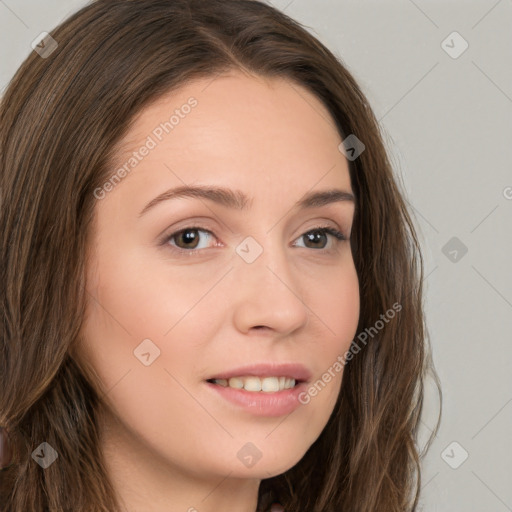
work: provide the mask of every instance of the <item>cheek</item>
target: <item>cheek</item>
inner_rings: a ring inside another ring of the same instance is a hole
[[[331,350],[339,352],[348,348],[356,333],[359,320],[360,308],[360,298],[358,277],[354,266],[351,264],[330,275],[329,279],[325,279],[325,284],[319,290],[314,304],[317,304],[315,312],[324,324],[324,328],[330,335],[328,344]]]
[[[315,336],[308,350],[316,362],[315,374],[309,386],[301,397],[301,401],[305,405],[304,412],[308,417],[308,423],[313,431],[320,431],[325,425],[334,407],[340,391],[344,367],[345,356],[357,332],[360,310],[360,303],[359,284],[357,274],[353,265],[348,265],[329,273],[329,279],[323,278],[324,286],[318,288],[316,293],[308,295],[313,313],[310,320],[315,323]]]
[[[188,443],[180,442],[176,434],[190,429],[190,418],[203,418],[204,411],[197,402],[191,399],[189,379],[198,363],[197,340],[190,339],[190,330],[183,329],[190,321],[183,306],[184,296],[175,291],[173,301],[163,299],[163,295],[169,291],[160,281],[150,282],[147,272],[140,268],[135,272],[129,271],[129,266],[120,265],[107,274],[102,274],[103,279],[91,283],[90,293],[95,295],[95,299],[89,297],[88,313],[82,331],[82,344],[79,348],[80,356],[86,359],[99,378],[101,388],[112,412],[128,431],[142,440],[156,452],[160,452],[162,446],[168,446],[169,454],[185,462],[191,448]],[[145,352],[149,352],[150,363],[147,367],[143,362]]]
[[[105,252],[101,257],[101,268],[89,281],[88,291],[94,300],[90,297],[91,315],[100,330],[118,332],[120,336],[129,337],[132,343],[139,343],[145,338],[165,340],[172,335],[173,328],[187,317],[208,290],[208,284],[212,277],[178,266],[174,267],[161,261],[146,263],[148,259],[143,253],[133,250],[123,253]]]
[[[325,349],[321,351],[322,357],[321,379],[322,383],[318,388],[324,390],[322,394],[329,395],[324,397],[326,403],[333,407],[340,389],[344,366],[339,364],[339,356],[343,357],[349,348],[357,332],[360,310],[359,284],[355,268],[351,267],[340,273],[340,279],[333,279],[326,292],[322,296],[322,303],[319,309],[322,313],[319,315],[326,325],[324,332],[326,336],[322,344]]]
[[[103,389],[109,397],[116,396],[118,406],[126,408],[123,416],[133,414],[136,420],[139,408],[152,403],[164,403],[169,407],[168,398],[171,391],[177,408],[185,411],[190,401],[190,396],[185,394],[178,383],[186,381],[201,362],[200,354],[207,327],[205,317],[205,301],[200,301],[211,286],[212,276],[201,276],[195,271],[161,262],[146,264],[147,257],[140,251],[119,249],[123,242],[118,240],[117,244],[103,244],[96,261],[102,264],[92,265],[88,277],[88,307],[82,333],[81,355],[89,361],[101,380]]]

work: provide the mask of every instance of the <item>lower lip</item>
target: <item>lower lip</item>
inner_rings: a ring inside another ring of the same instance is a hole
[[[302,382],[298,384],[293,388],[276,392],[252,392],[241,389],[237,389],[207,382],[208,386],[229,402],[257,416],[276,417],[287,415],[302,405],[298,398],[301,392],[306,391],[306,383]]]

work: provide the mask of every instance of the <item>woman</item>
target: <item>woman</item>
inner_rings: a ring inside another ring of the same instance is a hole
[[[388,160],[375,117],[355,80],[332,53],[293,20],[262,2],[247,0],[97,0],[62,23],[22,65],[3,96],[0,115],[2,307],[0,423],[14,457],[1,474],[3,511],[200,511],[416,511],[420,485],[420,452],[416,444],[426,373],[432,368],[422,310],[422,261],[415,232]]]

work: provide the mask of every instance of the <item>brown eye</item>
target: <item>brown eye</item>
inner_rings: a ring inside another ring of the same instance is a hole
[[[347,239],[340,231],[330,227],[322,227],[320,228],[316,228],[305,233],[298,238],[305,240],[305,248],[321,249],[325,249],[328,242],[328,236],[330,235],[336,239],[335,241],[342,241]]]
[[[207,249],[211,244],[211,238],[216,236],[211,231],[195,226],[190,226],[173,233],[165,237],[161,243],[163,245],[171,245],[170,249],[190,255],[197,255],[202,254],[201,249]],[[326,226],[312,229],[300,236],[297,240],[303,240],[305,245],[298,245],[301,247],[328,252],[335,249],[336,242],[347,240],[343,233],[332,227]],[[333,238],[332,243],[333,247],[328,247],[329,237]],[[206,240],[204,240],[204,235],[206,235]],[[203,235],[203,241],[201,237]]]
[[[175,242],[170,244],[182,250],[198,249],[199,244],[201,240],[200,233],[207,233],[209,237],[212,233],[206,230],[194,227],[188,227],[172,234],[166,238],[166,243],[173,241]]]
[[[305,246],[316,248],[324,248],[328,241],[326,233],[320,230],[315,230],[303,235],[307,241]],[[310,242],[310,246],[306,245]]]

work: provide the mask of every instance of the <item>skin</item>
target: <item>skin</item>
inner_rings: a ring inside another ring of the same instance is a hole
[[[120,147],[117,162],[120,166],[172,112],[193,96],[199,103],[128,175],[97,203],[87,280],[89,302],[80,353],[100,378],[109,409],[99,422],[107,468],[127,512],[255,512],[260,480],[283,473],[296,464],[319,436],[332,413],[341,385],[342,371],[307,405],[302,405],[286,417],[261,417],[239,409],[208,389],[205,380],[225,370],[257,361],[301,362],[312,372],[314,382],[348,349],[356,331],[359,314],[359,285],[349,241],[339,241],[328,233],[315,245],[304,235],[320,225],[335,228],[350,237],[355,204],[344,200],[305,211],[293,206],[308,191],[338,188],[352,193],[347,160],[337,147],[342,141],[326,108],[309,91],[281,79],[265,79],[234,72],[215,79],[194,81],[155,102],[139,114]],[[205,199],[183,198],[163,202],[138,217],[145,205],[165,190],[191,183],[221,186],[243,191],[251,200],[246,211],[234,210]],[[249,235],[263,247],[263,253],[249,265],[234,250]],[[151,339],[161,354],[147,367],[133,353],[144,339]],[[249,469],[238,459],[237,452],[249,441],[261,451],[262,458]],[[212,232],[197,231],[198,246],[178,236],[161,246],[160,239],[192,225]]]

